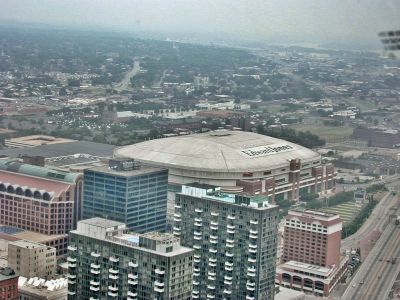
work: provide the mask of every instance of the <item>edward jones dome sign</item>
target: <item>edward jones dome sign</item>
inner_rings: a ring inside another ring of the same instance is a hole
[[[241,154],[242,154],[247,157],[251,157],[251,158],[267,156],[280,153],[287,152],[295,149],[294,148],[294,147],[290,145],[282,143],[277,143],[279,144],[273,144],[266,146],[261,146],[250,148],[240,150]]]

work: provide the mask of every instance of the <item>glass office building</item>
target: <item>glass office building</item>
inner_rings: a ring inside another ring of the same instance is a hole
[[[167,195],[167,191],[168,171],[165,169],[143,166],[132,160],[111,160],[108,166],[101,166],[85,170],[84,175],[83,202],[83,219],[95,217],[100,217],[125,223],[129,229],[139,233],[154,231],[165,231],[166,225]]]

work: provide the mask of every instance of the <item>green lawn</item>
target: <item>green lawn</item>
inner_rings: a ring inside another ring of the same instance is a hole
[[[343,127],[325,126],[321,124],[296,124],[291,126],[291,128],[295,129],[297,131],[309,131],[312,133],[317,135],[328,142],[335,142],[343,140],[351,136],[353,129],[350,127]]]
[[[321,209],[322,211],[334,213],[339,214],[344,224],[344,225],[350,222],[353,218],[357,216],[362,207],[360,204],[356,204],[354,201],[350,202],[343,203],[339,205],[327,208]]]

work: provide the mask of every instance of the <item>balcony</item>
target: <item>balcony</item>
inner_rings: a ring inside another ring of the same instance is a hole
[[[76,268],[76,263],[68,263],[68,268]]]
[[[211,212],[211,215],[217,217],[219,216],[219,213],[215,212]]]
[[[255,288],[250,286],[246,286],[246,290],[254,292],[252,291],[255,291]]]
[[[100,269],[100,264],[92,263],[91,263],[90,267],[93,269]]]
[[[138,280],[132,280],[128,279],[128,284],[131,285],[137,285],[138,284]]]
[[[196,231],[194,231],[194,235],[197,236],[201,236],[202,234],[202,232]]]
[[[202,211],[204,210],[200,208],[196,208],[195,211],[195,212],[200,213],[204,212]]]
[[[136,280],[134,279],[138,279],[138,275],[136,274],[129,273],[128,276],[128,278]]]
[[[258,235],[258,230],[254,230],[250,229],[249,232],[251,234]]]
[[[249,238],[253,239],[257,239],[258,237],[258,235],[251,234],[250,233]]]
[[[211,290],[215,290],[215,286],[211,285],[207,285],[207,289]]]
[[[210,261],[208,265],[211,267],[216,267],[216,263],[211,262]]]
[[[250,249],[248,250],[250,254],[251,253],[257,253],[257,249],[248,248]]]
[[[225,280],[231,281],[233,277],[228,275],[225,275],[224,277],[224,281]]]
[[[176,204],[174,205],[175,209],[180,209],[183,207],[180,205]]]
[[[249,263],[256,263],[256,259],[252,258],[249,257],[248,260]]]
[[[67,257],[67,262],[76,263],[76,258],[71,257]]]
[[[201,222],[194,222],[194,225],[198,227],[199,227],[203,226]]]
[[[118,293],[110,291],[108,291],[108,296],[115,298],[118,297]]]
[[[210,225],[214,226],[218,226],[220,224],[218,222],[212,221],[211,220]]]
[[[255,282],[249,281],[247,281],[246,285],[253,287],[255,287]]]
[[[256,268],[252,267],[248,267],[247,271],[250,272],[256,273],[254,272],[256,272]]]
[[[119,270],[111,268],[109,269],[109,273],[114,274],[119,274]]]
[[[200,282],[198,281],[193,280],[193,282],[192,282],[194,286],[196,286],[200,284]]]
[[[201,248],[201,246],[199,245],[193,245],[193,248],[197,250],[200,250]]]
[[[255,297],[254,296],[246,295],[246,300],[255,300]]]
[[[213,248],[209,248],[209,252],[212,253],[217,253],[217,250]]]
[[[74,246],[70,245],[66,248],[70,251],[75,251],[78,249]]]
[[[202,240],[202,237],[200,236],[194,236],[194,240],[198,240],[196,241]]]
[[[116,286],[108,286],[108,288],[110,291],[117,292],[118,291],[118,287]]]
[[[108,277],[110,277],[108,278],[114,280],[118,280],[119,276],[111,274],[110,273]]]
[[[101,289],[99,287],[91,286],[90,285],[90,290],[96,292],[97,292]]]
[[[208,276],[207,278],[209,279],[207,280],[214,281],[216,280],[216,277],[214,276]]]
[[[229,215],[228,214],[227,219],[231,220],[235,220],[235,216],[231,215]]]
[[[156,268],[155,271],[156,274],[160,275],[164,275],[165,274],[165,270],[162,270],[158,268]]]
[[[73,280],[68,279],[68,284],[71,285],[75,284],[76,282],[77,281]]]
[[[90,296],[89,300],[101,300],[99,298],[91,297]]]
[[[90,271],[91,274],[98,275],[100,274],[100,270],[96,270],[92,269]]]
[[[218,236],[214,235],[210,235],[210,239],[218,239]]]
[[[195,218],[194,221],[197,222],[202,222],[202,218]]]
[[[200,263],[201,261],[201,259],[199,258],[193,258],[193,261],[196,263]]]
[[[233,267],[232,267],[225,265],[225,270],[231,272],[233,271]]]
[[[256,220],[250,220],[250,224],[257,225],[258,225],[258,221]]]
[[[91,286],[99,286],[100,284],[101,283],[93,280],[91,280],[90,283]]]
[[[100,254],[95,252],[91,252],[91,256],[96,258],[100,257]]]
[[[213,230],[218,230],[218,227],[216,226],[210,225],[210,229]]]
[[[68,295],[71,295],[72,296],[76,294],[76,292],[74,291],[69,291],[68,289],[68,293],[67,291]]]
[[[68,274],[67,277],[70,279],[76,279],[76,275],[72,274]]]
[[[235,225],[227,225],[227,229],[234,230],[235,229]]]
[[[128,290],[127,295],[130,297],[137,297],[137,293],[129,291]]]
[[[228,285],[232,285],[232,281],[224,280],[224,284],[230,286]]]
[[[130,267],[137,268],[138,267],[138,263],[134,262],[129,262],[128,265]]]
[[[154,291],[159,293],[163,293],[164,292],[164,288],[162,287],[160,287],[154,286]]]
[[[209,261],[212,262],[216,263],[217,261],[217,259],[213,258],[209,258]]]
[[[215,299],[215,295],[211,294],[207,294],[207,299]]]
[[[226,247],[230,248],[234,248],[234,244],[232,243],[228,243],[227,242]]]
[[[119,262],[119,258],[112,256],[110,258],[109,256],[109,261],[116,263]]]
[[[257,249],[257,245],[255,244],[249,244],[249,248],[256,249]]]
[[[233,263],[226,261],[225,264],[225,266],[233,267]]]
[[[218,244],[218,241],[213,239],[211,239],[208,241],[212,244]]]
[[[232,234],[236,233],[235,232],[235,230],[227,229],[227,233]]]
[[[177,222],[181,222],[181,214],[179,213],[175,213],[174,216],[174,221]]]
[[[173,230],[179,232],[181,231],[181,228],[179,227],[173,227]]]
[[[198,268],[194,267],[193,270],[193,272],[199,273],[200,272],[200,268]]]
[[[231,295],[232,293],[232,291],[230,290],[224,289],[223,293],[226,294]]]
[[[177,237],[179,237],[181,234],[181,232],[175,231],[173,231],[173,235]]]
[[[156,281],[154,283],[155,286],[160,287],[164,287],[165,286],[164,282]]]
[[[233,253],[227,252],[226,251],[226,256],[228,257],[232,257],[235,255]]]
[[[201,257],[202,256],[198,254],[194,254],[193,257],[196,258],[200,259]]]

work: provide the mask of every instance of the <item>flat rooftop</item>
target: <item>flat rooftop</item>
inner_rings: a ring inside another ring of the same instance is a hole
[[[41,243],[36,242],[27,240],[18,240],[8,243],[22,248],[36,249],[41,248],[48,248],[50,247]]]
[[[107,219],[102,218],[98,217],[94,217],[94,218],[87,219],[79,221],[79,223],[81,223],[95,226],[104,228],[108,228],[125,225],[124,223]]]
[[[100,166],[87,169],[89,171],[94,171],[113,175],[130,177],[131,176],[136,176],[149,173],[158,172],[166,169],[154,167],[142,164],[139,169],[127,170],[116,170],[112,169],[107,165]]]
[[[116,146],[107,144],[85,141],[73,141],[66,143],[61,143],[42,145],[38,145],[33,147],[19,148],[8,148],[0,150],[0,154],[12,158],[17,158],[25,155],[34,156],[42,156],[46,158],[52,158],[71,155],[78,154],[89,154],[94,156],[107,158],[112,157],[114,149],[116,148]]]
[[[287,269],[293,269],[314,274],[328,277],[331,272],[332,272],[334,268],[325,267],[309,264],[296,261],[289,261],[279,266],[277,267],[279,267]]]

